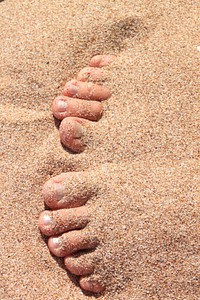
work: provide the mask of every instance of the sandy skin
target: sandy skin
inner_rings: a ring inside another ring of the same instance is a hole
[[[157,274],[154,269],[155,259],[154,252],[157,252],[157,268],[164,268],[166,273],[170,273],[170,266],[172,261],[178,271],[182,268],[182,258],[192,250],[191,238],[185,238],[184,220],[197,213],[195,209],[191,211],[189,201],[186,209],[180,202],[178,206],[175,201],[162,200],[163,190],[169,191],[173,194],[183,194],[187,185],[183,179],[183,174],[187,173],[187,168],[180,165],[173,165],[173,161],[157,160],[155,168],[152,161],[150,165],[148,159],[124,168],[122,164],[102,166],[98,169],[81,172],[73,172],[63,173],[47,181],[43,189],[44,202],[50,209],[41,213],[39,220],[39,227],[42,233],[48,236],[48,246],[51,253],[56,256],[64,258],[65,267],[71,273],[78,276],[80,285],[83,290],[95,293],[101,293],[105,291],[108,282],[113,282],[113,288],[121,285],[122,278],[113,279],[109,259],[106,253],[113,253],[113,257],[116,257],[116,272],[119,272],[119,266],[121,262],[129,266],[129,271],[125,268],[123,272],[127,282],[131,280],[137,282],[138,286],[142,285],[142,278],[140,264],[145,271],[144,276],[148,277],[149,285],[155,290],[154,284],[159,285],[165,278],[165,273],[159,275],[160,279],[156,279]],[[92,130],[93,123],[101,118],[103,110],[103,101],[109,99],[111,93],[107,88],[96,83],[102,75],[103,69],[106,65],[100,61],[105,56],[99,56],[90,61],[95,64],[81,70],[76,81],[71,81],[66,84],[63,95],[55,99],[53,105],[53,115],[62,121],[59,129],[61,142],[72,151],[80,153],[87,147],[84,141],[84,130]],[[140,182],[141,186],[140,194],[144,190],[144,185],[148,186],[149,194],[138,197],[135,182]],[[102,199],[101,217],[93,209],[92,201],[98,201]],[[197,225],[195,219],[189,228],[191,236],[196,240],[195,229]],[[160,189],[154,194],[151,190],[157,180],[160,180]],[[102,238],[99,224],[103,224],[109,233]],[[109,185],[115,188],[115,198],[109,199]],[[123,224],[124,236],[119,235],[119,231],[115,230],[118,224]],[[95,275],[99,267],[107,270],[104,276]],[[177,216],[184,215],[183,210],[188,213],[177,223]],[[172,285],[170,278],[166,283],[166,290]],[[121,207],[112,206],[118,197],[117,203],[121,203]],[[116,244],[110,248],[110,236]],[[163,267],[161,257],[165,257],[166,262]],[[183,237],[180,241],[176,239],[177,234]],[[170,240],[174,240],[172,250],[170,244]],[[170,178],[176,178],[176,183],[172,182]],[[179,282],[173,288],[179,289]],[[78,92],[72,85],[78,86]],[[103,198],[107,198],[106,207]],[[127,218],[122,214],[126,210]],[[159,173],[164,174],[161,179]],[[111,206],[108,210],[109,214],[105,208]],[[95,225],[91,221],[96,219]],[[97,263],[101,256],[101,263]],[[183,244],[188,246],[183,249]],[[195,274],[194,269],[190,274]],[[112,56],[108,62],[112,62]],[[182,226],[182,232],[178,229]],[[164,169],[169,171],[163,173]],[[166,294],[163,289],[162,294]]]
[[[76,80],[72,80],[66,83],[63,92],[63,94],[55,99],[52,106],[52,110],[54,115],[57,119],[62,120],[59,130],[61,143],[73,152],[79,153],[83,151],[85,147],[84,134],[84,127],[92,131],[93,123],[99,120],[103,113],[103,106],[102,102],[110,98],[112,93],[109,89],[94,82],[98,80],[103,76],[103,68],[110,64],[115,59],[115,55],[97,55],[91,59],[89,66],[81,70]]]
[[[88,210],[84,205],[90,197],[90,188],[93,189],[87,182],[84,187],[81,181],[80,187],[72,188],[70,197],[65,198],[65,183],[76,182],[80,180],[80,174],[70,173],[68,174],[62,174],[52,179],[45,184],[43,193],[45,202],[53,211],[45,211],[40,215],[39,222],[39,227],[42,233],[50,237],[48,241],[49,250],[57,257],[64,257],[66,267],[72,274],[80,276],[80,287],[85,290],[96,293],[105,291],[105,285],[100,282],[89,279],[83,276],[92,274],[94,270],[94,266],[91,262],[85,261],[83,262],[72,257],[72,254],[82,250],[95,249],[99,243],[98,237],[89,235],[87,232],[85,233],[80,230],[86,227],[90,220],[90,215]],[[97,55],[91,59],[89,66],[81,70],[77,77],[77,80],[68,81],[64,88],[63,95],[56,98],[53,103],[52,110],[55,117],[61,121],[59,130],[61,143],[73,152],[79,153],[85,150],[84,135],[84,127],[92,129],[92,122],[96,122],[101,118],[103,111],[102,101],[109,99],[111,96],[111,91],[104,86],[94,83],[102,77],[103,73],[102,69],[111,63],[115,59],[115,55]]]

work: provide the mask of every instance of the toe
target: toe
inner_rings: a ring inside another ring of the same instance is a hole
[[[116,58],[116,56],[114,55],[97,55],[95,56],[91,59],[89,66],[90,65],[92,67],[101,67],[99,68],[107,66],[113,62]]]
[[[93,67],[86,67],[82,69],[79,73],[77,77],[78,80],[83,81],[97,81],[102,78],[103,74],[103,70],[99,68]]]
[[[84,82],[76,80],[72,80],[68,82],[67,83],[64,88],[63,94],[66,96],[70,97],[83,99],[88,100],[96,100],[100,101],[108,99],[111,95],[111,93],[109,89],[103,86],[98,85],[90,82]]]
[[[96,293],[100,293],[104,291],[105,289],[105,285],[98,281],[98,280],[86,277],[82,277],[79,282],[82,289],[89,292]]]
[[[46,182],[43,188],[43,197],[46,205],[52,209],[73,208],[78,207],[85,204],[90,197],[91,197],[93,193],[96,193],[97,188],[92,182],[90,177],[88,176],[86,172],[69,172],[67,173],[63,173],[59,175],[52,178]]]
[[[75,275],[80,276],[88,275],[92,274],[94,270],[94,266],[92,262],[85,259],[85,258],[82,254],[80,257],[76,257],[72,256],[65,257],[64,262],[66,267],[68,271]]]
[[[64,96],[58,96],[54,101],[52,106],[52,110],[54,115],[57,119],[62,120],[67,117],[75,117],[84,118],[93,121],[97,121],[101,118],[103,111],[103,106],[100,102],[96,101],[90,101],[71,98]]]
[[[42,212],[39,218],[39,227],[42,233],[48,236],[57,235],[71,230],[84,228],[88,223],[89,222],[89,218],[88,209],[84,206],[80,207],[71,209],[62,209],[54,211],[46,211]]]
[[[74,152],[79,153],[84,151],[86,145],[85,145],[83,137],[84,137],[84,125],[86,124],[86,120],[82,118],[66,117],[68,118],[63,119],[60,125],[60,126],[59,130],[61,143],[69,149]]]
[[[43,188],[43,197],[46,205],[52,209],[75,208],[84,205],[87,201],[92,195],[97,193],[98,188],[96,183],[92,179],[93,174],[85,172],[69,172],[67,173],[63,173],[59,175],[52,178],[46,182]]]
[[[63,234],[60,236],[54,237],[50,237],[48,241],[48,245],[49,249],[54,255],[59,257],[63,257],[71,255],[71,254],[79,251],[82,250],[94,249],[99,243],[98,239],[96,237],[92,236],[88,233],[80,230],[75,230]]]
[[[61,143],[70,150],[75,153],[80,153],[84,151],[88,142],[89,137],[88,133],[89,131],[91,132],[94,127],[94,123],[88,120],[82,118],[68,117],[64,119],[63,119],[60,125],[59,131]]]

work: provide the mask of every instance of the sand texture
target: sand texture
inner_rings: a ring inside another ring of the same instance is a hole
[[[0,0],[0,110],[0,139],[0,190],[1,220],[0,225],[1,249],[1,300],[74,300],[97,299],[94,295],[82,292],[76,279],[66,272],[62,260],[50,255],[45,239],[38,230],[38,217],[44,206],[41,191],[46,180],[62,172],[87,170],[97,191],[87,204],[94,213],[87,229],[99,236],[101,243],[95,252],[96,266],[95,276],[100,276],[108,285],[107,292],[97,297],[103,300],[144,300],[151,299],[172,300],[196,300],[200,298],[199,271],[199,73],[199,62],[198,1],[182,0],[134,0],[65,1],[61,0],[36,1],[28,0]],[[82,154],[72,154],[61,147],[59,134],[51,112],[51,104],[54,97],[60,94],[66,81],[75,78],[80,69],[86,66],[92,56],[97,54],[116,54],[117,60],[106,69],[102,83],[109,87],[113,93],[112,97],[104,103],[105,111],[103,116],[86,135],[87,147]]]

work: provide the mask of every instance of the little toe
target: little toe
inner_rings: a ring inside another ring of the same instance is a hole
[[[64,262],[67,270],[73,274],[79,276],[89,275],[93,273],[94,269],[94,265],[92,261],[85,259],[85,255],[82,255],[78,257],[72,256],[65,257]]]
[[[71,255],[71,254],[79,251],[82,250],[94,249],[99,244],[99,240],[96,237],[92,236],[88,233],[81,230],[75,230],[63,234],[60,236],[50,237],[48,241],[48,246],[51,253],[58,257],[63,257]]]
[[[93,182],[91,173],[83,172],[69,172],[67,173],[63,173],[50,179],[44,184],[43,191],[43,195],[44,201],[48,207],[55,210],[58,209],[69,208],[73,208],[78,207],[84,205],[87,201],[92,195],[97,193],[97,189],[98,189],[97,185]]]
[[[64,88],[63,94],[66,96],[76,98],[88,100],[99,100],[97,101],[107,100],[111,95],[111,91],[107,88],[103,86],[90,82],[85,82],[77,80],[72,80],[68,82],[67,82]]]
[[[89,222],[89,218],[88,209],[84,206],[81,207],[69,209],[63,209],[52,211],[46,211],[42,212],[39,218],[39,227],[42,233],[48,236],[57,235],[71,230],[84,228]]]
[[[89,277],[82,277],[79,282],[82,289],[89,292],[96,293],[100,293],[104,292],[105,288],[105,285],[96,279],[93,279]]]
[[[99,68],[107,66],[113,62],[116,58],[116,56],[114,55],[98,55],[94,56],[90,61],[90,64],[88,64],[92,67],[101,67]]]
[[[77,77],[78,80],[83,81],[97,81],[101,79],[103,75],[103,70],[99,68],[93,67],[86,67],[82,69],[79,73]]]
[[[53,114],[57,119],[62,120],[67,117],[77,117],[87,119],[93,121],[97,121],[101,118],[103,111],[103,106],[100,102],[96,101],[90,101],[71,98],[64,96],[58,96],[54,101],[52,107]]]

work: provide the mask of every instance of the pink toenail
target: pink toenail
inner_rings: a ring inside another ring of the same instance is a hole
[[[75,96],[78,92],[78,88],[74,83],[73,81],[67,84],[67,88],[68,92],[72,95],[70,96]]]
[[[83,136],[84,132],[83,128],[80,124],[79,120],[76,120],[76,129],[74,133],[74,137],[75,139],[79,139]]]
[[[60,100],[59,100],[57,104],[58,111],[61,112],[65,112],[67,108],[67,104],[66,101]]]
[[[52,219],[49,214],[45,214],[44,216],[43,214],[43,223],[45,226],[49,226],[52,222]]]
[[[54,237],[52,239],[52,245],[54,249],[59,249],[61,245],[59,239],[60,238]]]
[[[65,188],[63,184],[56,182],[54,184],[55,194],[56,192],[56,198],[57,200],[61,200],[64,196],[64,194]]]

